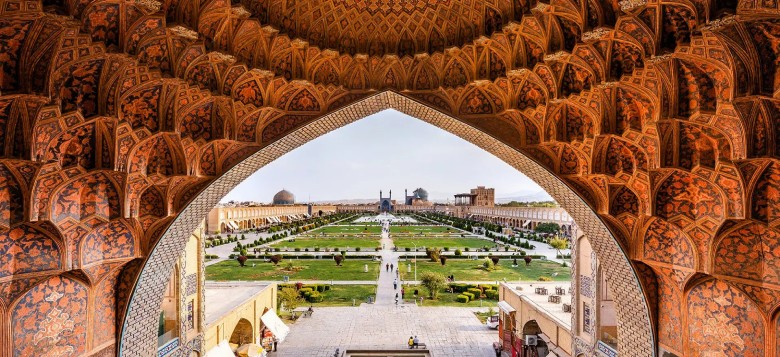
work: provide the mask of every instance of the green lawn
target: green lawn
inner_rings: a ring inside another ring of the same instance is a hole
[[[473,249],[485,246],[492,247],[496,244],[491,241],[475,238],[429,238],[422,237],[418,238],[393,238],[394,245],[402,249],[407,247],[414,248],[414,242],[418,248],[424,247],[422,246],[441,248],[448,247],[451,252],[458,248],[462,250],[466,247]]]
[[[375,226],[369,225],[328,225],[309,232],[313,234],[326,233],[334,233],[351,234],[366,233],[381,234],[381,227],[374,225]]]
[[[364,250],[369,251],[374,251],[374,248],[381,246],[379,239],[369,238],[296,238],[294,242],[287,241],[283,241],[272,245],[273,248],[288,248],[292,249],[297,248],[312,248],[309,250],[313,252],[313,248],[317,247],[324,248],[346,248],[344,247],[354,248],[359,247]]]
[[[341,267],[337,267],[331,258],[319,260],[303,260],[285,259],[276,266],[271,263],[260,260],[248,260],[245,267],[240,267],[236,260],[228,260],[206,267],[206,280],[283,280],[283,276],[289,276],[291,282],[299,280],[376,280],[379,272],[379,263],[374,261],[366,260],[348,259],[343,262]],[[294,266],[303,268],[297,271],[285,270],[290,261]],[[364,272],[364,267],[368,263],[368,273]]]
[[[501,258],[497,269],[489,272],[483,269],[481,265],[484,260],[461,260],[449,259],[444,267],[439,263],[429,262],[425,257],[417,260],[417,273],[419,278],[421,273],[428,271],[449,275],[454,275],[456,282],[461,281],[499,281],[505,278],[509,281],[535,281],[542,276],[550,277],[555,281],[562,281],[571,280],[571,272],[569,267],[563,267],[558,263],[539,260],[534,260],[527,268],[522,260],[518,259],[519,266],[513,269],[511,258]],[[407,273],[406,264],[411,262],[402,262],[400,273],[402,279],[414,279],[414,264],[412,263],[412,273]],[[558,273],[553,278],[552,273]]]
[[[413,233],[411,234],[420,233],[441,233],[450,232],[455,233],[460,231],[456,229],[451,227],[441,226],[403,226],[391,225],[390,229],[390,233]]]
[[[467,303],[458,302],[456,298],[459,293],[451,293],[444,289],[441,290],[436,300],[430,299],[428,290],[421,285],[404,285],[405,292],[404,296],[407,302],[415,299],[414,290],[417,289],[419,293],[416,300],[419,306],[419,297],[423,296],[423,301],[422,306],[444,306],[467,307],[495,307],[497,300],[484,298],[480,303],[480,299],[476,299]]]
[[[355,301],[355,306],[359,306],[361,303],[365,302],[370,295],[375,299],[376,293],[376,285],[332,285],[329,290],[322,293],[324,300],[319,303],[315,303],[314,306],[353,306],[353,298]]]

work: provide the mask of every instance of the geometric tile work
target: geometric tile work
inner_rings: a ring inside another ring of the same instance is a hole
[[[780,41],[780,7],[770,1],[577,1],[440,0],[411,2],[391,0],[351,1],[118,1],[41,2],[24,0],[0,0],[0,255],[0,337],[0,355],[28,354],[44,346],[75,354],[110,353],[113,342],[119,355],[146,356],[154,353],[156,315],[162,293],[186,238],[214,203],[250,173],[305,142],[380,110],[394,108],[465,138],[532,177],[565,207],[590,239],[616,300],[620,355],[651,356],[659,344],[681,356],[701,350],[728,355],[776,355],[777,317],[780,297],[777,238],[780,233],[779,99],[776,66]],[[33,327],[52,317],[49,298],[82,308],[60,313],[78,324],[49,325],[50,336],[36,339]],[[728,334],[732,345],[720,346],[709,333],[691,333],[691,325],[722,332],[765,329],[748,343],[740,334]],[[108,322],[88,314],[100,309],[120,327],[115,336],[95,332]],[[123,270],[112,291],[103,279]],[[640,281],[631,261],[645,263]],[[658,311],[645,301],[645,296],[658,296]],[[141,270],[123,269],[133,261],[143,261]],[[654,335],[651,317],[660,322]],[[115,305],[104,297],[117,296]]]
[[[583,296],[591,298],[595,298],[595,296],[593,280],[590,276],[580,275],[580,292]]]

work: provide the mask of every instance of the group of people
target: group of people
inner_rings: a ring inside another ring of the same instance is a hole
[[[417,336],[412,337],[410,336],[408,343],[409,349],[416,348],[420,347],[419,346],[419,340]]]
[[[451,275],[447,276],[447,281],[450,282],[454,282],[454,275]]]

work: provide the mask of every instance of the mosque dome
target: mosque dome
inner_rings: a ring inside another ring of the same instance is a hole
[[[425,189],[421,188],[417,188],[417,189],[413,191],[413,192],[416,197],[416,198],[420,198],[421,200],[426,201],[428,200],[428,193]]]
[[[280,205],[291,205],[295,203],[295,197],[292,193],[288,191],[283,189],[274,195],[273,200],[273,204]]]

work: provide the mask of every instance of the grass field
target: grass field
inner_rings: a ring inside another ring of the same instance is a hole
[[[283,280],[283,276],[289,276],[290,281],[301,280],[376,280],[379,272],[379,262],[367,260],[356,260],[348,259],[343,262],[341,267],[337,267],[331,258],[319,260],[291,260],[285,259],[276,266],[271,263],[260,260],[248,260],[245,267],[241,267],[236,260],[228,260],[206,267],[206,280]],[[297,271],[286,270],[287,266],[291,261],[295,267],[302,267]],[[368,273],[364,272],[364,267],[368,263]]]
[[[376,291],[376,285],[332,285],[329,290],[322,293],[324,300],[319,303],[315,303],[314,306],[353,306],[353,298],[355,301],[355,306],[359,306],[361,303],[365,302],[370,295],[375,299]]]
[[[423,258],[417,260],[417,269],[418,279],[423,272],[434,272],[446,275],[454,275],[456,281],[499,281],[505,279],[509,281],[537,281],[540,276],[550,277],[555,281],[562,281],[571,280],[571,272],[569,267],[563,267],[558,263],[539,260],[534,260],[527,268],[522,260],[518,259],[519,266],[513,269],[511,258],[502,258],[499,262],[498,269],[488,272],[481,267],[484,260],[461,260],[449,259],[444,267],[439,263],[430,262]],[[411,262],[403,262],[400,271],[401,279],[414,279],[414,264],[412,263],[412,273],[407,273],[406,264]],[[552,273],[558,273],[553,278]]]
[[[327,225],[319,228],[315,230],[309,232],[313,234],[318,234],[323,232],[327,234],[340,234],[338,233],[347,234],[372,233],[377,235],[381,234],[381,227],[368,225],[369,226],[357,225]]]
[[[405,300],[415,299],[413,293],[414,289],[418,289],[420,294],[417,299],[418,305],[419,305],[419,296],[423,296],[423,302],[421,306],[444,306],[467,307],[484,307],[495,306],[498,300],[484,299],[481,301],[478,299],[464,303],[459,302],[455,299],[459,293],[451,293],[441,290],[436,300],[432,300],[428,298],[428,290],[420,285],[405,285]]]
[[[296,238],[294,242],[287,241],[283,241],[272,245],[273,248],[288,248],[292,249],[297,248],[312,248],[311,251],[316,247],[325,248],[343,248],[347,247],[352,248],[361,247],[359,248],[372,251],[377,247],[381,245],[379,239],[367,238]]]
[[[448,247],[451,252],[459,248],[463,250],[466,247],[473,249],[476,248],[481,248],[484,246],[492,247],[495,245],[492,241],[475,238],[421,238],[394,238],[393,241],[396,247],[402,249],[407,247],[414,248],[414,242],[419,249],[424,246],[427,247],[441,248]]]
[[[460,231],[454,228],[443,226],[404,226],[390,225],[390,233],[413,233],[411,234],[420,233],[439,233],[450,232],[455,233]]]

